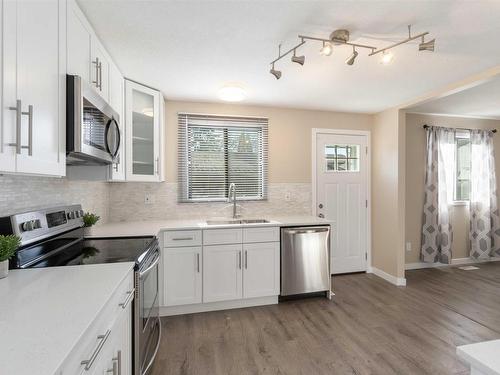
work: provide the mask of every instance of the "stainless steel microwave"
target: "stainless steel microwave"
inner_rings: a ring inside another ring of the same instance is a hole
[[[120,117],[103,98],[89,85],[84,82],[79,76],[67,75],[67,101],[66,116],[67,120],[66,139],[66,164],[74,165],[85,164],[98,165],[116,163],[120,152],[121,138],[119,123]]]

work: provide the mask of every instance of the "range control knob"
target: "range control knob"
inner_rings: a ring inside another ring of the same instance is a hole
[[[74,210],[75,218],[79,218],[80,216],[80,215],[79,211],[75,211]]]
[[[33,220],[33,227],[34,229],[38,229],[41,228],[41,223],[39,219],[35,219],[37,220]]]
[[[74,210],[73,212],[69,212],[68,215],[68,219],[69,219],[71,220],[75,218],[75,215]]]
[[[80,211],[79,209],[80,217],[82,217],[84,216],[84,212],[82,208]]]
[[[71,219],[71,214],[69,211],[67,214],[66,212],[66,217],[68,220]]]
[[[23,231],[29,231],[33,230],[33,221],[28,221],[21,224],[21,226]]]

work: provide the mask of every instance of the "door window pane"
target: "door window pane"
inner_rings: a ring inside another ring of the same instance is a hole
[[[154,96],[135,90],[133,90],[132,97],[132,159],[132,166],[133,174],[142,175],[154,175]]]
[[[329,145],[325,146],[326,172],[359,172],[359,165],[360,145],[354,145],[336,144],[334,145]]]

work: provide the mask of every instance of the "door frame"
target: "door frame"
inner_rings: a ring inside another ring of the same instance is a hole
[[[312,145],[311,149],[312,167],[312,215],[316,217],[317,195],[317,162],[316,158],[317,152],[317,135],[320,134],[339,135],[362,136],[366,136],[368,151],[366,155],[366,168],[367,174],[366,178],[367,184],[367,213],[366,250],[367,254],[366,269],[366,273],[372,273],[372,267],[371,214],[371,131],[359,130],[312,128]],[[332,249],[332,235],[330,241],[330,249]]]

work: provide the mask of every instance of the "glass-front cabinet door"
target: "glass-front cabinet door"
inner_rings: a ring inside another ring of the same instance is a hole
[[[126,118],[127,158],[127,180],[136,181],[161,181],[163,176],[162,169],[162,154],[161,150],[163,119],[163,98],[160,92],[128,80],[126,82],[126,96],[125,100],[126,110]]]

